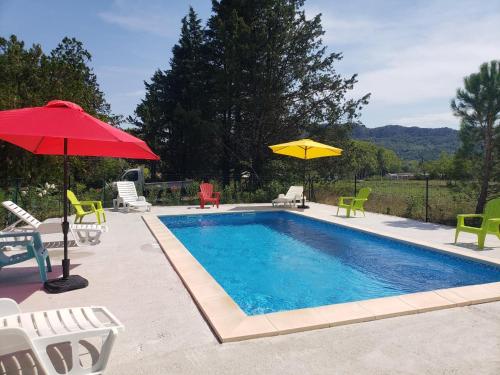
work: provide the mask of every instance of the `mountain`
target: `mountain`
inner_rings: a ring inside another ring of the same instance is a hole
[[[368,128],[363,125],[354,127],[352,135],[354,139],[370,141],[378,145],[395,151],[398,156],[404,160],[419,160],[423,157],[425,161],[439,158],[440,153],[444,151],[451,154],[456,152],[459,146],[458,131],[447,127],[439,128],[406,127],[398,125],[389,125],[373,128]]]

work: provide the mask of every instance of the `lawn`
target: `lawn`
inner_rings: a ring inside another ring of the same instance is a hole
[[[372,188],[372,195],[364,207],[369,211],[425,221],[425,206],[426,184],[425,180],[401,180],[371,179],[357,182],[357,190],[364,186]],[[456,215],[460,213],[473,213],[475,209],[475,196],[473,191],[464,192],[460,187],[443,180],[429,180],[428,213],[429,221],[454,226],[456,222]],[[332,183],[320,183],[315,185],[315,197],[317,202],[329,204],[337,204],[339,196],[345,195],[350,196],[354,194],[354,185],[353,181],[340,180]]]

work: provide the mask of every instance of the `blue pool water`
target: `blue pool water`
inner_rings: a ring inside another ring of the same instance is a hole
[[[161,220],[248,315],[333,304],[445,288],[500,281],[500,267],[473,261],[382,237],[282,211],[274,212],[217,214],[180,216],[160,216]]]

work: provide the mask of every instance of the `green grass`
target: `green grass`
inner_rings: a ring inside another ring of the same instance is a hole
[[[372,194],[365,206],[367,211],[381,213],[425,221],[425,180],[394,180],[372,179],[358,182],[357,189],[366,186],[372,188]],[[446,224],[452,226],[456,225],[456,215],[460,213],[473,213],[475,208],[475,192],[470,190],[466,193],[462,192],[463,188],[451,185],[445,181],[433,180],[429,182],[429,201],[428,214],[431,222]],[[280,193],[285,193],[291,183],[286,184],[275,181],[266,183],[259,189],[252,191],[245,185],[232,183],[224,188],[214,181],[215,191],[221,191],[221,203],[268,203]],[[22,188],[23,193],[18,192],[18,204],[41,220],[51,217],[60,217],[62,213],[61,195],[58,190],[51,190],[40,196],[45,187]],[[354,184],[352,180],[341,180],[334,182],[323,182],[314,184],[315,202],[337,205],[339,196],[352,196],[354,192]],[[187,190],[181,192],[177,190],[164,192],[154,191],[147,192],[147,200],[157,205],[189,205],[198,204],[197,195],[199,184],[194,182]],[[116,194],[109,186],[104,189],[89,189],[78,183],[74,190],[80,200],[103,200],[105,207],[111,207],[113,198]],[[15,189],[0,190],[0,200],[14,200]],[[1,209],[0,214],[0,223],[6,224],[8,219],[6,210]]]
[[[372,180],[358,181],[357,188],[366,187],[372,187],[372,195],[364,207],[368,211],[404,217],[425,221],[425,180],[394,180],[374,179]],[[429,183],[429,197],[428,214],[430,222],[445,224],[452,226],[456,225],[456,215],[460,213],[473,213],[475,208],[474,193],[463,193],[460,188],[449,184],[445,181],[432,179]],[[321,203],[336,204],[340,195],[352,196],[354,192],[354,185],[352,181],[339,181],[332,183],[316,184],[315,189],[316,201]]]

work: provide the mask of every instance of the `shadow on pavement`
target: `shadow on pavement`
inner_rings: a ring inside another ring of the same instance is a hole
[[[22,267],[17,266],[13,267],[5,267],[0,270],[0,297],[13,299],[19,304],[36,292],[42,289],[43,285],[40,279],[38,267],[34,266]],[[56,265],[52,264],[52,272],[48,272],[47,275],[49,279],[60,277],[62,274],[62,268],[60,264]],[[79,264],[71,264],[71,270],[79,266]]]

